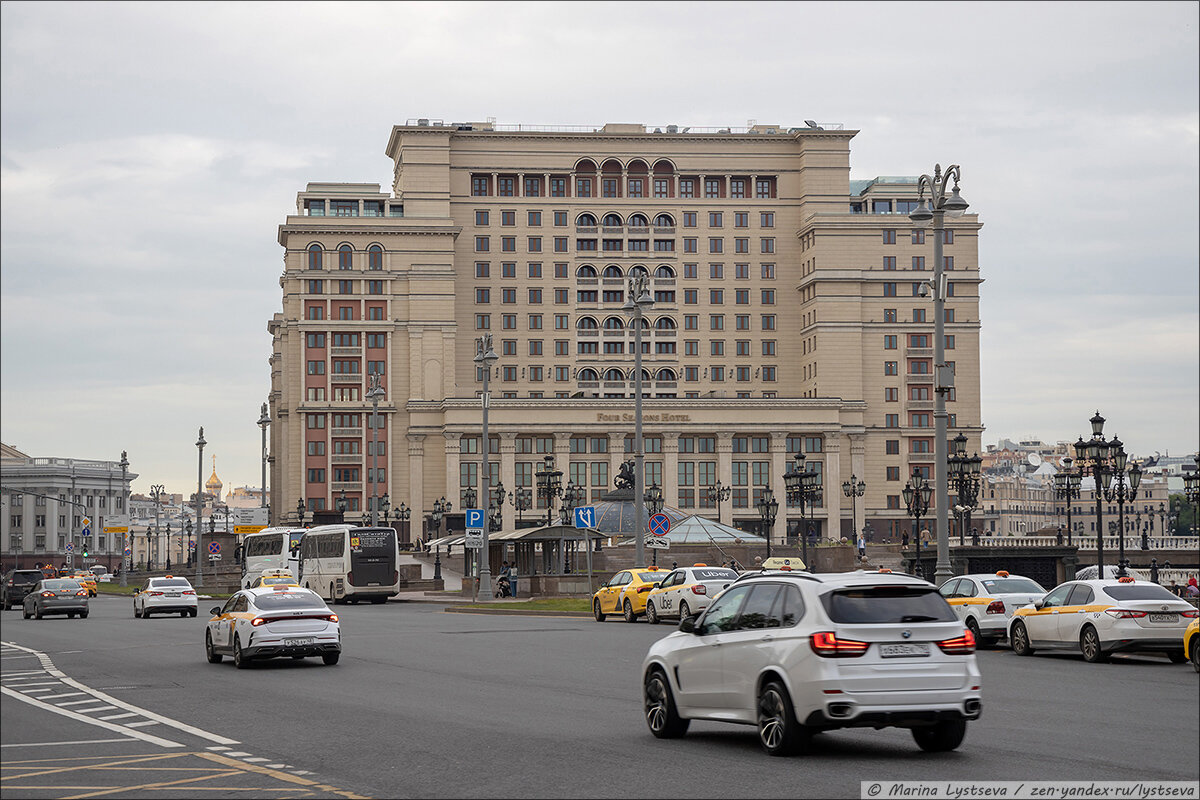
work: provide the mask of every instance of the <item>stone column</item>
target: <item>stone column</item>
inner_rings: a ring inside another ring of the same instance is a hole
[[[459,466],[461,455],[461,436],[458,432],[443,431],[444,442],[445,486],[444,495],[452,504],[452,510],[461,510],[460,487],[459,483],[460,477]]]
[[[771,431],[770,436],[769,447],[771,458],[771,467],[770,486],[779,504],[779,511],[772,529],[772,542],[776,544],[785,544],[787,529],[787,508],[786,487],[783,477],[787,464],[786,446],[788,431]]]
[[[824,444],[825,454],[823,491],[824,507],[827,523],[827,537],[839,539],[844,535],[841,530],[842,508],[843,496],[841,486],[842,482],[841,461],[842,434],[838,431],[827,431],[824,436]]]
[[[409,466],[408,473],[408,502],[412,509],[412,514],[410,522],[411,539],[427,539],[424,527],[425,508],[432,508],[432,500],[427,506],[425,494],[423,465],[424,455],[424,442],[425,436],[421,434],[406,434]]]
[[[729,431],[717,431],[717,440],[716,444],[717,456],[717,480],[724,486],[732,486],[732,443],[733,433]],[[718,522],[725,524],[732,525],[733,503],[732,489],[728,501],[722,502]]]
[[[849,437],[850,441],[851,465],[852,475],[865,482],[865,459],[866,441],[865,434],[851,434]],[[853,497],[846,500],[852,504],[855,514],[851,524],[851,540],[856,542],[859,534],[865,524],[867,494],[853,502]],[[841,492],[840,482],[837,489]]]
[[[663,483],[664,503],[670,506],[679,507],[679,485],[678,474],[679,452],[678,442],[681,432],[676,430],[669,430],[661,433],[663,445]]]
[[[500,452],[499,456],[500,468],[500,479],[507,492],[515,492],[516,488],[515,475],[515,440],[518,435],[514,432],[501,432],[499,436],[500,440]],[[515,521],[516,515],[515,505],[508,505],[504,511],[504,519],[509,522]],[[509,527],[515,527],[515,524],[505,523]]]

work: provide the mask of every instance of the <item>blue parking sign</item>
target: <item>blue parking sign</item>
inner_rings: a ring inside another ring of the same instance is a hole
[[[465,527],[468,529],[482,529],[484,526],[484,511],[481,509],[465,509]]]

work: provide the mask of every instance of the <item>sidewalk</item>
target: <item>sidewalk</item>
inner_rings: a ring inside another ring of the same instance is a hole
[[[460,594],[463,580],[461,573],[451,569],[450,559],[442,559],[441,572],[444,588],[443,592],[412,591],[398,593],[393,599],[414,602],[455,603],[464,601]],[[434,565],[401,551],[398,562],[402,565],[420,565],[422,579],[434,579]]]

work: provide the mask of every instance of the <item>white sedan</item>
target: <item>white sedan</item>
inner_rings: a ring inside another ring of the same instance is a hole
[[[133,601],[133,616],[148,620],[152,613],[177,613],[182,617],[197,617],[197,594],[188,579],[169,575],[161,578],[155,577],[147,579],[143,586],[135,590]]]
[[[1088,662],[1105,662],[1113,652],[1147,651],[1164,653],[1172,662],[1184,664],[1183,635],[1188,624],[1198,616],[1197,609],[1157,584],[1124,577],[1117,579],[1069,581],[1053,589],[1036,602],[1016,610],[1009,624],[1008,633],[1014,654],[1025,657],[1040,649],[1079,650]]]
[[[1046,590],[1030,578],[1011,574],[1002,570],[994,573],[965,575],[952,578],[944,583],[939,590],[958,616],[975,637],[978,646],[993,644],[1007,635],[1007,626],[1016,609],[1040,599]]]
[[[339,619],[318,595],[306,589],[293,586],[275,586],[244,589],[231,596],[223,607],[213,607],[206,629],[205,644],[207,658],[210,663],[219,663],[225,654],[231,655],[238,669],[248,668],[254,660],[281,657],[301,658],[321,655],[325,665],[337,665],[341,650]]]
[[[676,617],[682,619],[705,610],[713,598],[737,579],[738,573],[731,569],[723,567],[712,567],[698,562],[691,567],[677,568],[657,583],[647,596],[646,614],[648,623],[655,624],[665,617]]]

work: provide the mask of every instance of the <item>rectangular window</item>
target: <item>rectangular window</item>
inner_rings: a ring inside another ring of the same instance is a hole
[[[654,197],[659,198],[666,198],[671,196],[669,191],[670,187],[670,181],[666,179],[661,179],[655,178],[653,184]]]
[[[765,238],[760,241],[760,254],[775,254],[775,240],[772,238]]]
[[[324,310],[323,306],[317,305],[313,305],[308,307],[307,319],[312,320],[324,320]]]
[[[528,262],[528,277],[533,278],[542,278],[542,264],[539,262]]]
[[[505,236],[501,238],[502,244],[502,252],[515,252],[516,250],[515,237],[511,236]]]
[[[762,340],[762,356],[776,356],[776,344],[775,340],[771,340]]]
[[[307,429],[325,429],[325,414],[306,414],[306,419]]]
[[[502,298],[501,302],[504,304],[512,304],[516,303],[516,288],[501,288]]]
[[[511,177],[498,177],[498,196],[503,196],[510,197],[515,195],[515,180]]]
[[[386,364],[384,361],[367,361],[367,370],[368,374],[385,375]]]
[[[307,455],[312,456],[321,456],[325,455],[326,450],[324,441],[311,441],[307,443]]]
[[[654,250],[657,252],[675,252],[675,242],[673,239],[665,240],[656,239],[654,242]]]
[[[590,178],[577,178],[575,183],[576,187],[576,197],[589,198],[593,196],[593,180]]]
[[[490,248],[490,240],[488,236],[475,236],[475,252],[489,252]]]
[[[326,398],[326,390],[322,387],[309,387],[306,391],[306,400],[312,402],[323,402]]]
[[[895,335],[884,335],[884,348],[890,350],[898,348],[898,337]]]
[[[749,238],[734,238],[735,246],[735,253],[749,253]]]
[[[884,376],[891,376],[898,375],[898,362],[894,361],[884,361]]]
[[[490,302],[490,289],[486,288],[476,288],[475,304],[486,304]]]
[[[683,253],[694,253],[698,252],[698,239],[685,237],[683,240]]]
[[[719,304],[723,304],[723,290],[719,289],[710,289],[710,304],[716,305]]]
[[[311,468],[307,470],[308,476],[308,483],[325,483],[325,469],[313,469]]]
[[[576,249],[579,251],[597,251],[598,247],[598,243],[596,239],[576,239]]]
[[[384,310],[382,306],[368,306],[368,320],[381,321],[384,319]]]
[[[305,205],[309,216],[317,216],[321,217],[325,216],[325,200],[305,200]]]
[[[741,331],[750,330],[751,326],[750,321],[750,315],[740,314],[735,315],[735,329]]]
[[[944,348],[949,350],[950,349],[955,349],[955,335],[944,335]]]
[[[943,229],[942,234],[943,244],[954,244],[954,231],[950,229]]]
[[[944,308],[944,322],[949,323],[953,323],[955,319],[954,309],[950,308]]]
[[[526,177],[524,180],[524,195],[528,197],[536,197],[541,196],[541,183],[539,178],[535,177]]]
[[[490,262],[475,262],[475,277],[480,278],[485,278],[490,276]]]
[[[896,256],[883,256],[883,269],[886,271],[893,271],[897,269]]]
[[[490,329],[490,315],[486,314],[477,314],[475,317],[475,330],[486,330]]]
[[[566,237],[554,237],[554,252],[569,252],[568,238]]]
[[[925,244],[925,231],[921,229],[915,229],[911,231],[911,244]]]
[[[776,316],[772,314],[768,315],[762,315],[761,320],[761,329],[765,331],[772,331],[776,330]]]
[[[352,294],[353,292],[354,281],[350,280],[339,280],[338,283],[339,294]]]
[[[630,239],[628,242],[628,250],[632,252],[649,252],[649,240],[641,239]]]
[[[307,280],[308,289],[308,293],[313,294],[320,294],[323,290],[323,280]]]
[[[691,211],[686,211],[682,213],[683,227],[697,227],[697,212]]]
[[[478,176],[472,176],[472,196],[489,196],[489,181],[488,177]]]
[[[735,198],[744,199],[746,196],[746,179],[731,179],[730,186],[730,197]]]
[[[307,362],[307,374],[312,375],[321,375],[325,374],[325,361],[319,361],[311,360]]]
[[[771,263],[763,263],[761,266],[761,277],[764,279],[775,279],[775,264]]]
[[[566,178],[550,178],[550,196],[555,197],[566,197]],[[566,225],[565,220],[562,224]],[[555,225],[560,224],[556,222]]]
[[[708,252],[711,254],[718,254],[723,253],[723,239],[719,238],[709,238],[709,247]]]
[[[893,323],[897,322],[897,309],[884,309],[883,320],[886,323]]]
[[[542,289],[538,288],[539,289],[528,289],[528,303],[534,305],[542,303]]]
[[[554,278],[568,278],[568,263],[554,263]]]
[[[367,280],[368,290],[368,294],[383,294],[383,286],[384,282],[380,280]]]
[[[724,330],[724,319],[723,315],[710,315],[710,330]]]
[[[723,227],[723,212],[717,211],[711,211],[709,214],[709,220],[708,225],[712,228],[718,228]]]
[[[909,334],[907,346],[913,348],[922,348],[929,347],[929,334]]]
[[[538,236],[527,237],[527,248],[529,253],[538,253],[542,252],[542,237]]]
[[[684,330],[698,330],[698,315],[684,315]]]
[[[885,396],[884,398],[885,402],[898,402],[898,389],[894,387],[888,387],[884,389]]]
[[[883,296],[888,297],[893,297],[897,296],[897,283],[883,283]]]
[[[912,311],[912,321],[916,323],[922,323],[926,322],[926,308],[914,308]]]
[[[888,466],[886,469],[886,481],[899,481],[900,477],[900,468],[897,466]]]
[[[502,329],[507,330],[515,330],[517,326],[516,323],[516,314],[502,314]]]
[[[565,288],[556,288],[554,291],[554,300],[555,304],[565,304],[569,303],[569,290]]]
[[[606,178],[602,180],[602,196],[606,198],[614,198],[619,196],[618,187],[618,179]]]
[[[696,196],[696,179],[692,178],[682,178],[680,181],[680,198],[692,198]]]
[[[911,269],[915,271],[925,271],[925,256],[912,256]]]
[[[705,198],[720,198],[722,195],[721,189],[722,183],[721,179],[711,178],[706,178],[704,181]]]
[[[899,428],[899,414],[885,414],[885,427],[890,428]]]
[[[570,328],[569,315],[555,315],[555,330],[569,330]]]
[[[748,219],[749,215],[748,212],[734,212],[734,225],[738,228],[744,228],[748,227]]]
[[[883,230],[882,232],[883,240],[882,238],[883,244],[896,244],[896,230]]]
[[[775,290],[771,289],[763,289],[761,292],[761,303],[764,305],[775,305]]]
[[[557,356],[567,356],[570,354],[569,345],[569,341],[565,340],[555,340],[555,345],[554,354]]]
[[[775,212],[760,212],[760,227],[765,228],[773,228],[775,225]]]

